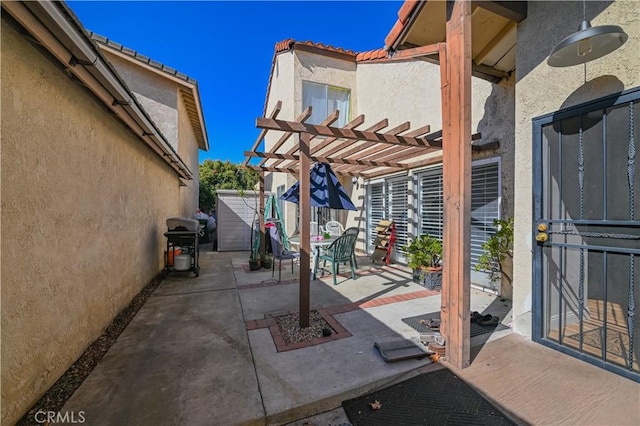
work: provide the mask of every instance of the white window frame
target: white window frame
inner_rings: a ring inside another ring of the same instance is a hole
[[[303,80],[302,83],[302,110],[306,109],[306,107],[310,105],[305,105],[305,85],[312,85],[324,89],[324,98],[327,102],[326,109],[326,114],[321,113],[317,115],[319,112],[312,110],[312,115],[306,122],[310,124],[319,124],[335,111],[335,109],[331,109],[329,105],[329,90],[333,90],[348,93],[347,112],[340,111],[338,119],[334,124],[337,127],[343,127],[350,121],[351,109],[351,89],[313,81]]]

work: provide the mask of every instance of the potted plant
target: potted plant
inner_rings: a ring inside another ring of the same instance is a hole
[[[427,234],[423,234],[411,240],[409,244],[402,247],[408,259],[408,265],[413,271],[413,281],[422,285],[429,289],[433,289],[441,287],[442,281],[442,267],[441,263],[442,257],[442,244],[438,239]]]
[[[512,296],[512,268],[513,246],[513,232],[514,218],[504,219],[500,219],[494,220],[494,225],[497,230],[482,246],[484,252],[480,257],[475,269],[479,271],[489,272],[489,280],[494,284],[500,284],[499,292],[501,296],[510,299]]]
[[[269,269],[271,269],[273,260],[271,255],[267,253],[260,253],[260,260],[262,268]]]
[[[257,250],[252,250],[251,253],[249,260],[249,268],[251,271],[255,271],[260,269],[262,268],[262,264],[260,256]]]

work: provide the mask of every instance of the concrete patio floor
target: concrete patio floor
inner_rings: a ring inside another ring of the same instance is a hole
[[[298,310],[298,266],[292,275],[290,262],[284,262],[280,284],[271,278],[271,271],[247,272],[248,252],[208,252],[203,244],[200,258],[201,274],[196,279],[192,273],[168,275],[99,364],[64,407],[63,411],[82,411],[90,425],[139,425],[336,424],[349,422],[340,406],[342,401],[437,368],[449,367],[519,424],[640,424],[640,385],[512,334],[510,329],[472,338],[472,366],[460,372],[445,362],[433,364],[427,359],[385,363],[372,343],[401,337],[417,342],[419,334],[401,319],[440,310],[440,295],[413,283],[408,269],[394,265],[384,268],[359,258],[359,276],[355,281],[344,275],[333,287],[330,274],[311,283],[311,306],[330,316],[351,336],[297,349],[279,351],[269,328],[269,317]],[[472,290],[471,309],[499,316],[507,326],[511,321],[509,303],[488,294]]]

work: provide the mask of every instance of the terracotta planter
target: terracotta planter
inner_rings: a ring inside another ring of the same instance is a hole
[[[425,287],[430,290],[441,289],[442,283],[442,270],[440,269],[435,270],[423,269],[413,269],[413,281]]]

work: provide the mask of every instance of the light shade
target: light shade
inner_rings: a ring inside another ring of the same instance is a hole
[[[628,35],[619,26],[611,25],[592,27],[589,21],[585,20],[581,23],[579,31],[569,36],[556,45],[552,51],[547,61],[548,65],[554,67],[564,67],[582,64],[601,57],[615,50],[624,44],[628,40]]]

